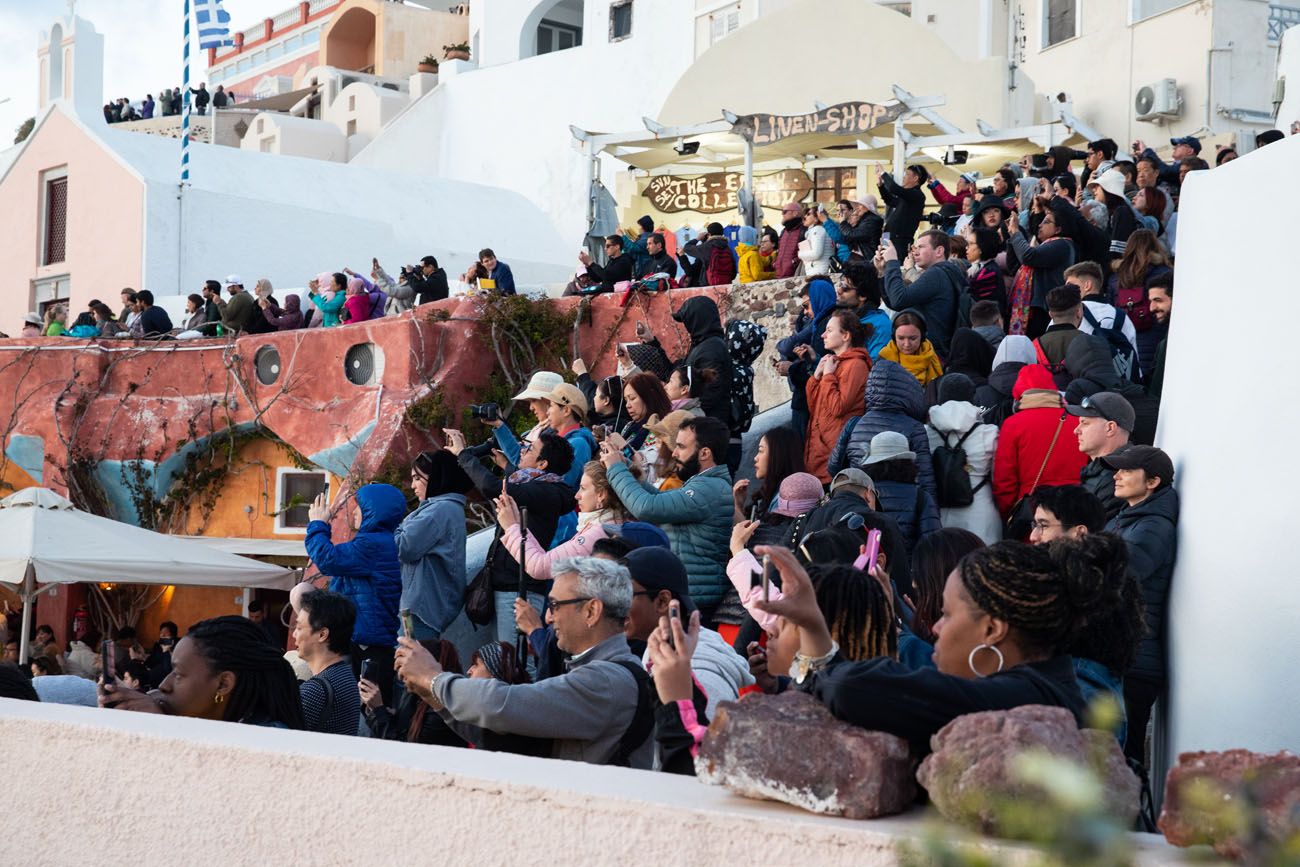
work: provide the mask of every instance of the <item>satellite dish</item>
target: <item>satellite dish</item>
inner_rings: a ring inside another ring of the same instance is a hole
[[[1143,86],[1137,92],[1135,99],[1135,113],[1140,116],[1150,115],[1155,103],[1155,93],[1153,88],[1149,86]]]

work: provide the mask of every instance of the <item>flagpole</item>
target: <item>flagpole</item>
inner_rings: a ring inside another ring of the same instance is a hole
[[[190,81],[190,60],[191,48],[190,41],[191,21],[190,0],[184,0],[184,44],[183,53],[184,59],[183,82],[182,154],[181,163],[181,184],[183,185],[189,181],[190,112],[191,106]]]

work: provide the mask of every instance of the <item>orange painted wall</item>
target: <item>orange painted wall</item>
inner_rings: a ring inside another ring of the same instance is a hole
[[[242,613],[241,588],[181,587],[169,587],[157,604],[143,612],[136,627],[138,636],[145,647],[151,647],[157,637],[159,624],[169,620],[176,623],[183,634],[194,623],[207,618],[230,614],[237,615]]]

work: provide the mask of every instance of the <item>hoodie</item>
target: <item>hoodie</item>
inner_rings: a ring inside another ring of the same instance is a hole
[[[331,541],[331,526],[323,521],[313,521],[308,525],[305,546],[311,560],[323,575],[331,576],[330,590],[348,597],[357,608],[356,622],[352,638],[355,644],[390,648],[396,645],[399,603],[402,592],[402,580],[394,533],[405,516],[407,505],[404,495],[395,487],[385,484],[368,484],[356,491],[355,499],[361,514],[361,524],[352,541],[335,544]]]
[[[1069,344],[1064,361],[1066,369],[1072,378],[1064,392],[1068,403],[1078,404],[1086,397],[1102,391],[1116,392],[1126,398],[1135,409],[1135,425],[1130,438],[1136,444],[1153,445],[1160,400],[1151,396],[1140,386],[1120,376],[1115,369],[1107,340],[1102,336],[1081,334]]]
[[[951,338],[956,327],[959,298],[967,285],[967,276],[962,267],[954,261],[944,260],[924,270],[911,285],[904,283],[900,266],[896,260],[886,263],[883,287],[889,308],[900,311],[911,307],[921,314],[927,324],[926,335],[941,358],[946,358]]]
[[[772,266],[774,254],[763,256],[755,245],[743,244],[737,244],[737,251],[739,258],[739,283],[749,283],[770,280],[775,278],[775,272]]]
[[[706,718],[713,719],[718,702],[738,700],[741,689],[753,685],[755,681],[749,670],[747,659],[733,649],[717,631],[701,627],[699,641],[692,657],[692,674],[707,697]],[[649,651],[643,656],[643,662],[649,670]]]
[[[683,324],[690,336],[691,345],[685,361],[690,368],[691,396],[699,399],[705,415],[733,424],[731,406],[732,365],[717,305],[711,297],[700,295],[687,299],[672,318]]]
[[[966,468],[974,498],[970,506],[958,508],[941,508],[940,516],[943,527],[957,527],[976,533],[988,546],[1002,539],[1002,523],[992,494],[991,479],[999,431],[996,425],[983,422],[981,408],[967,401],[949,401],[930,408],[927,430],[931,451],[945,444],[952,448],[965,436],[962,446],[966,456]]]
[[[291,330],[301,328],[303,323],[303,315],[301,311],[301,301],[298,295],[288,295],[285,300],[284,307],[280,309],[270,306],[262,310],[265,320],[278,331]]]
[[[1067,413],[1050,371],[1043,365],[1027,364],[1020,370],[1012,393],[1017,403],[1017,411],[1002,424],[994,462],[993,493],[999,510],[1005,518],[1017,501],[1042,485],[1077,485],[1087,458],[1078,448],[1075,432],[1078,420]]]

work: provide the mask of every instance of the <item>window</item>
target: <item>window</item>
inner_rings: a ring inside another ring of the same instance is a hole
[[[842,199],[856,200],[857,196],[857,167],[839,167],[835,168],[814,168],[814,201],[828,205],[828,210],[834,213],[832,205]]]
[[[630,37],[632,33],[632,20],[633,4],[632,0],[624,0],[610,4],[610,42],[619,41]]]
[[[539,25],[537,33],[537,54],[539,55],[567,49],[581,45],[581,28],[568,25],[547,19],[543,19]]]
[[[718,11],[710,15],[710,45],[715,44],[739,28],[741,15],[740,5],[738,3],[734,8]]]
[[[251,64],[255,67],[260,65],[265,62],[266,57],[265,52],[261,50],[257,50],[250,57]]]
[[[283,53],[283,43],[278,43],[268,47],[266,50],[266,55],[268,60],[273,60],[279,58]]]
[[[346,135],[350,137],[357,134],[357,119],[352,119],[347,121],[346,128]]]
[[[1134,23],[1187,4],[1192,0],[1132,0],[1131,19]]]
[[[325,491],[327,480],[325,472],[280,468],[277,472],[277,491],[275,525],[275,533],[293,533],[305,530],[309,522],[308,515],[308,507],[318,495]]]
[[[1043,35],[1042,46],[1046,48],[1076,37],[1079,32],[1079,0],[1043,0]]]
[[[314,28],[304,32],[302,35],[302,42],[304,46],[319,43],[320,37],[320,32],[319,28]]]
[[[66,256],[67,176],[48,178],[45,183],[44,222],[44,239],[42,265],[48,265],[65,262]]]
[[[293,35],[286,38],[283,44],[285,53],[289,53],[295,51],[301,48],[303,43],[303,38],[299,35]]]

